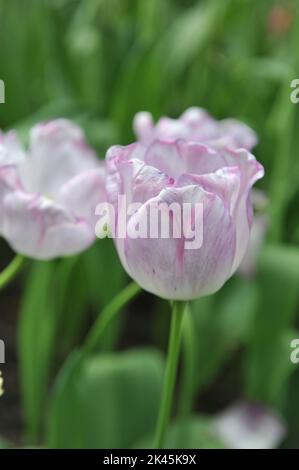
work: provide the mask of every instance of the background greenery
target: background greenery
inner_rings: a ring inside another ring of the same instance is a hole
[[[290,102],[290,81],[298,77],[299,16],[297,0],[83,0],[0,0],[0,78],[6,83],[6,104],[0,106],[0,127],[18,129],[25,142],[29,127],[38,121],[62,116],[71,118],[83,126],[91,143],[102,159],[109,144],[132,142],[132,118],[138,110],[149,110],[157,117],[164,114],[175,117],[192,104],[204,107],[218,118],[233,117],[242,119],[255,129],[260,141],[255,153],[265,167],[266,175],[259,185],[269,196],[269,229],[266,243],[260,255],[257,276],[248,280],[235,275],[217,295],[192,303],[192,314],[185,325],[183,357],[186,372],[181,374],[177,394],[177,414],[192,431],[179,433],[177,423],[169,436],[168,446],[214,447],[221,446],[211,434],[206,421],[199,415],[213,413],[243,397],[269,405],[281,413],[287,424],[288,434],[283,446],[299,446],[299,369],[290,362],[290,340],[299,336],[299,132],[299,107]],[[8,435],[4,424],[0,433],[19,442],[57,447],[130,447],[149,439],[153,430],[160,394],[169,318],[168,305],[145,293],[128,307],[107,332],[97,351],[83,360],[77,356],[85,335],[100,310],[127,282],[110,241],[105,239],[77,258],[45,263],[31,263],[20,282],[0,295],[1,315],[17,329],[19,393],[11,392],[9,382],[0,404],[0,422],[9,423],[10,416],[4,421],[6,407],[13,401],[24,417]],[[1,240],[1,266],[5,265],[13,254]],[[4,323],[0,323],[0,337],[4,336]]]

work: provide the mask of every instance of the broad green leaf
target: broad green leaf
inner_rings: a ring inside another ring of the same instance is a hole
[[[38,262],[34,264],[25,287],[24,297],[22,301],[18,333],[18,339],[21,385],[27,436],[30,441],[35,441],[39,434],[51,367],[58,335],[58,328],[60,324],[65,293],[71,273],[76,262],[75,257],[59,262]]]
[[[224,444],[216,434],[213,429],[211,422],[208,417],[193,415],[188,420],[180,422],[175,422],[170,425],[166,434],[164,448],[169,449],[219,449],[226,448]],[[140,440],[133,448],[153,448],[153,438],[145,438],[147,439]]]
[[[126,275],[119,260],[113,241],[109,238],[100,240],[83,255],[84,271],[88,280],[87,285],[90,298],[96,316],[104,306],[113,299],[114,296],[124,287],[126,280]],[[107,330],[105,337],[101,343],[100,347],[106,349],[112,349],[118,338],[120,329],[123,321],[124,316],[118,316],[112,321]]]
[[[159,353],[153,350],[136,350],[122,353],[100,354],[84,358],[79,355],[70,357],[60,374],[56,384],[49,410],[49,420],[47,443],[49,447],[60,448],[126,448],[131,446],[139,437],[153,432],[157,415],[163,379],[163,362]]]

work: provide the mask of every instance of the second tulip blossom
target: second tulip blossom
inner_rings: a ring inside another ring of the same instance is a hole
[[[136,114],[134,120],[133,127],[138,140],[146,144],[152,143],[155,139],[161,139],[167,141],[174,141],[178,139],[203,143],[217,149],[226,146],[233,148],[244,148],[250,151],[257,143],[257,137],[254,131],[241,121],[231,118],[218,121],[211,116],[206,110],[198,107],[192,107],[188,109],[177,119],[166,117],[161,117],[155,125],[152,115],[148,112],[143,111]]]
[[[8,242],[15,251],[29,257],[47,260],[55,257],[75,254],[85,249],[94,241],[95,211],[96,204],[105,199],[105,170],[103,165],[86,143],[82,130],[75,124],[65,119],[60,119],[35,126],[31,131],[28,151],[23,150],[16,135],[12,133],[0,134],[0,233]]]

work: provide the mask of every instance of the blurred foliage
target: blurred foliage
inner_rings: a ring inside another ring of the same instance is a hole
[[[163,362],[161,356],[155,351],[137,350],[128,351],[120,355],[115,353],[89,357],[87,360],[77,360],[77,356],[70,357],[67,365],[59,376],[55,390],[49,424],[48,445],[52,448],[128,448],[141,436],[154,431],[163,379]]]
[[[200,400],[216,387],[217,401],[210,407],[214,410],[241,395],[273,406],[285,417],[289,432],[285,445],[299,445],[298,397],[299,391],[298,368],[290,362],[290,340],[299,335],[299,174],[298,143],[299,107],[290,102],[290,82],[298,77],[299,7],[297,0],[103,0],[0,0],[0,77],[6,84],[6,103],[0,106],[0,128],[17,128],[26,142],[28,127],[41,120],[64,116],[76,120],[86,131],[89,140],[102,159],[108,146],[117,143],[124,144],[133,141],[132,118],[137,111],[150,110],[156,118],[163,114],[176,116],[189,106],[204,106],[217,118],[232,117],[244,120],[257,132],[260,142],[254,154],[265,165],[266,175],[259,186],[269,194],[270,229],[255,278],[248,280],[235,276],[217,295],[194,302],[185,328],[183,357],[186,373],[182,373],[179,412],[183,414],[207,409]],[[19,342],[21,380],[27,440],[35,443],[45,439],[45,414],[49,425],[47,439],[50,446],[129,446],[151,433],[160,389],[161,360],[156,352],[107,352],[119,347],[124,334],[123,318],[112,325],[96,355],[86,358],[75,373],[68,376],[70,357],[62,367],[63,359],[78,346],[92,319],[126,282],[126,277],[119,264],[111,241],[100,242],[78,258],[45,264],[35,263],[28,274],[20,313]],[[205,425],[192,417],[192,428],[204,430],[191,433],[193,447],[209,446]],[[219,379],[229,366],[233,369],[228,389],[217,388]],[[162,302],[154,304],[166,337],[167,323]],[[276,6],[283,8],[286,22],[273,13]],[[149,335],[158,348],[162,346],[153,328]],[[53,396],[51,386],[57,371],[61,367]],[[7,247],[1,244],[2,253],[7,253]]]

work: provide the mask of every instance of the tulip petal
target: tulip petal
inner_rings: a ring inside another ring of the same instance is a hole
[[[28,194],[21,191],[16,191],[7,195],[4,201],[3,208],[3,225],[2,230],[5,238],[15,251],[29,257],[46,260],[56,257],[75,254],[85,249],[94,241],[95,235],[84,219],[79,219],[74,217],[61,206],[48,199],[37,194]]]
[[[3,212],[3,205],[6,195],[13,191],[21,189],[21,183],[18,177],[17,171],[15,165],[8,165],[6,166],[0,166],[0,233],[2,232],[3,220],[4,219]]]
[[[180,119],[193,128],[196,128],[201,124],[208,120],[212,120],[210,115],[205,109],[198,107],[193,106],[189,108],[182,113],[179,119]]]
[[[245,255],[249,241],[250,231],[252,220],[252,205],[249,196],[250,189],[257,180],[263,177],[264,173],[264,168],[255,158],[252,154],[243,149],[236,150],[227,149],[223,150],[223,155],[227,163],[231,165],[238,164],[240,170],[241,184],[239,195],[235,205],[233,216],[236,224],[237,232],[237,245],[235,257],[232,269],[232,273],[234,273]]]
[[[216,195],[211,194],[194,185],[181,188],[168,188],[142,206],[131,218],[128,223],[128,230],[132,226],[147,224],[150,203],[159,205],[162,203],[171,204],[175,202],[179,204],[188,203],[203,203],[203,245],[197,249],[185,249],[185,239],[183,235],[179,238],[135,238],[127,237],[124,243],[117,239],[117,247],[122,261],[128,272],[143,288],[164,298],[186,300],[210,294],[218,290],[229,277],[235,251],[235,231],[231,216],[220,198]],[[175,223],[179,223],[173,216],[170,234]]]
[[[154,126],[154,122],[151,113],[147,112],[139,112],[134,116],[133,123],[133,129],[138,139],[144,142],[147,142],[151,140]]]
[[[61,186],[72,178],[85,171],[95,169],[98,165],[98,160],[95,154],[88,146],[85,141],[83,132],[78,126],[65,119],[60,119],[46,123],[37,125],[31,130],[29,155],[24,163],[20,166],[20,172],[22,180],[27,191],[34,192],[40,192],[55,197]]]
[[[183,159],[177,142],[171,142],[156,140],[149,146],[145,155],[144,159],[147,164],[156,168],[171,177],[176,178],[182,173],[183,173],[185,168]]]
[[[10,131],[6,133],[0,132],[0,166],[5,165],[15,165],[21,163],[25,158],[25,152],[19,140],[18,135],[14,131]]]
[[[127,204],[134,202],[144,203],[148,199],[158,195],[161,190],[165,187],[173,184],[174,180],[170,177],[158,169],[150,165],[144,163],[142,159],[136,158],[142,151],[139,145],[130,145],[129,149],[125,147],[112,147],[109,151],[107,157],[107,176],[106,181],[107,193],[109,196],[109,201],[116,204],[118,195],[126,195],[127,200]]]
[[[251,128],[242,122],[231,118],[220,121],[220,126],[223,140],[227,137],[228,142],[227,145],[234,148],[242,148],[250,150],[257,145],[258,141],[256,134]]]
[[[249,241],[245,254],[238,268],[238,273],[239,273],[246,278],[251,278],[255,276],[257,270],[258,260],[259,255],[265,238],[268,226],[268,218],[266,214],[256,214],[253,218],[253,222],[251,228],[250,234]]]
[[[206,153],[202,153],[198,148],[198,144],[193,144],[180,142],[181,154],[185,157],[186,165],[191,173],[196,173],[201,176],[192,175],[193,182],[196,180],[205,190],[221,195],[219,191],[224,191],[222,197],[225,201],[227,191],[231,191],[234,196],[231,208],[231,213],[236,224],[236,232],[237,238],[235,258],[232,268],[232,274],[236,270],[244,256],[248,245],[250,232],[252,207],[249,198],[249,192],[253,184],[264,175],[264,170],[261,164],[256,160],[254,156],[244,149],[233,150],[226,148],[219,151],[213,151],[210,161],[206,156]],[[236,188],[237,181],[233,174],[238,175],[239,182],[238,185],[239,189]],[[214,171],[214,175],[206,174],[206,170]],[[226,168],[217,169],[218,166]],[[232,188],[232,179],[234,179],[234,183]],[[225,185],[226,189],[222,186]]]
[[[240,172],[237,166],[235,167],[226,167],[216,171],[216,172],[207,174],[199,175],[185,173],[180,176],[176,184],[177,187],[193,184],[197,184],[208,192],[217,194],[222,200],[225,206],[228,208],[230,215],[233,215],[235,207],[240,191]]]
[[[151,114],[147,112],[137,113],[134,119],[133,127],[138,139],[147,145],[157,139],[168,142],[175,141],[179,139],[183,139],[190,142],[205,143],[213,148],[218,149],[228,146],[234,148],[244,148],[250,150],[257,144],[257,138],[255,132],[245,124],[235,119],[225,119],[219,122],[211,116],[208,112],[201,108],[195,107],[191,107],[184,112],[178,119],[174,119],[167,117],[161,117],[155,125]]]
[[[97,169],[85,172],[73,178],[68,182],[62,186],[57,197],[57,202],[71,211],[74,216],[84,218],[89,221],[90,225],[94,227],[96,222],[95,210],[97,205],[106,200],[105,181],[105,169],[103,165]]]

